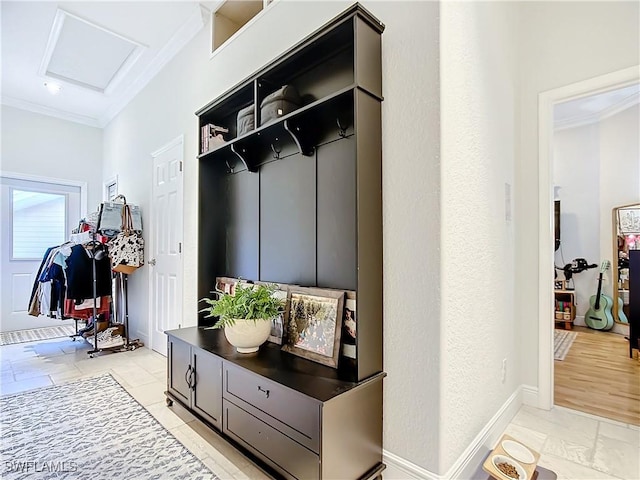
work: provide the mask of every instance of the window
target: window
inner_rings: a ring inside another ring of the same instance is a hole
[[[67,194],[45,193],[26,190],[12,189],[12,258],[18,260],[41,259],[47,248],[64,242],[66,237],[67,223],[66,213],[67,209]]]
[[[104,183],[104,200],[108,202],[113,201],[118,194],[118,180],[117,175]]]

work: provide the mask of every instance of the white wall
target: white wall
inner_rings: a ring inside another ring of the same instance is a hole
[[[584,258],[591,264],[600,264],[600,140],[598,123],[556,131],[553,138],[553,184],[560,187],[557,197],[561,202],[561,248],[555,252],[555,266],[562,267],[576,258]],[[598,276],[599,269],[592,269],[573,275],[572,280],[576,291],[577,315],[582,318],[589,306],[589,297],[594,294],[593,286]]]
[[[0,110],[1,118],[1,133],[2,143],[1,147],[0,170],[8,172],[60,179],[87,182],[88,190],[88,212],[95,211],[102,200],[102,129],[87,126],[2,105]]]
[[[383,174],[385,365],[384,448],[431,471],[439,470],[439,439],[440,319],[439,136],[438,2],[379,2],[363,2],[387,27],[383,37]],[[119,174],[120,190],[131,202],[141,205],[146,225],[148,221],[151,176],[151,152],[183,133],[185,140],[185,184],[184,325],[196,325],[197,231],[198,176],[196,156],[198,143],[195,111],[268,62],[342,11],[349,4],[338,2],[280,2],[271,5],[260,19],[209,61],[209,32],[206,28],[106,127],[103,178]],[[147,337],[148,301],[148,268],[144,267],[130,277],[130,319],[133,333],[143,339]]]
[[[538,381],[538,326],[541,319],[538,310],[538,238],[539,234],[538,189],[538,95],[542,92],[636,65],[640,56],[640,43],[638,24],[640,5],[636,2],[609,2],[520,2],[519,39],[520,77],[519,114],[519,151],[516,174],[516,289],[517,319],[522,344],[521,354],[523,369],[522,383],[536,390]]]
[[[442,114],[441,207],[442,229],[441,253],[442,285],[441,383],[440,472],[447,472],[494,415],[520,386],[520,362],[516,321],[514,317],[514,221],[507,220],[506,183],[513,189],[515,144],[515,113],[517,86],[517,73],[513,27],[515,16],[514,7],[505,2],[444,2],[441,7],[441,108]],[[507,365],[505,382],[501,377],[503,358]]]

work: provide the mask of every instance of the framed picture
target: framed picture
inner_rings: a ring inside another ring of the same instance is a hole
[[[285,342],[282,349],[291,353],[337,369],[340,350],[340,341],[343,323],[343,313],[345,292],[341,291],[299,287],[290,289],[289,314],[285,324]]]
[[[620,208],[618,210],[618,226],[619,232],[623,235],[636,235],[640,234],[640,208],[636,207]]]
[[[271,331],[267,341],[281,345],[283,343],[285,320],[287,318],[289,302],[287,301],[288,295],[288,290],[277,290],[273,296],[277,298],[285,301],[285,311],[276,317],[272,321]]]
[[[356,305],[356,292],[348,291],[347,290],[342,325],[342,336],[341,340],[342,344],[342,356],[352,359],[356,359],[357,318]]]

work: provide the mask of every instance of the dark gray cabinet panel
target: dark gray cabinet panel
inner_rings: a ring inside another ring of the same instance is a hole
[[[168,363],[168,390],[182,401],[188,404],[190,400],[190,387],[187,381],[190,373],[191,357],[191,346],[187,343],[169,336],[168,341],[167,357]]]
[[[222,392],[221,394],[222,363],[221,359],[203,350],[194,347],[192,351],[192,359],[195,372],[193,379],[191,403],[193,409],[198,413],[204,417],[211,423],[219,427],[222,411]]]
[[[316,280],[315,229],[316,207],[315,158],[297,154],[262,166],[260,174],[260,280],[295,284],[314,285]]]
[[[225,236],[225,271],[230,276],[255,280],[258,276],[258,256],[259,196],[259,182],[257,176],[246,172],[238,174],[225,176],[226,200],[225,206],[227,218]]]
[[[317,256],[317,283],[319,287],[341,288],[351,290],[357,290],[357,276],[356,251],[357,239],[355,217],[356,219],[356,173],[355,142],[352,137],[339,142],[331,142],[317,148]]]
[[[168,393],[186,407],[194,411],[211,424],[220,429],[221,425],[222,401],[222,361],[218,356],[178,339],[168,334]]]
[[[223,432],[242,444],[275,468],[287,478],[298,479],[318,479],[320,467],[319,457],[315,454],[272,427],[238,407],[231,402],[224,400],[224,423]]]
[[[224,378],[223,397],[235,402],[257,416],[279,428],[285,433],[315,452],[319,453],[320,435],[320,403],[310,398],[267,379],[225,362],[224,371]],[[270,417],[266,419],[265,414]]]

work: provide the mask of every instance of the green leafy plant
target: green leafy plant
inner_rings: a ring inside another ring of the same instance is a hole
[[[208,313],[204,318],[220,317],[213,328],[221,328],[234,325],[237,319],[258,320],[270,320],[284,310],[285,300],[276,298],[272,295],[277,289],[277,285],[255,285],[238,283],[235,287],[235,293],[231,295],[217,290],[218,299],[204,298],[200,300],[209,306],[199,311]]]

